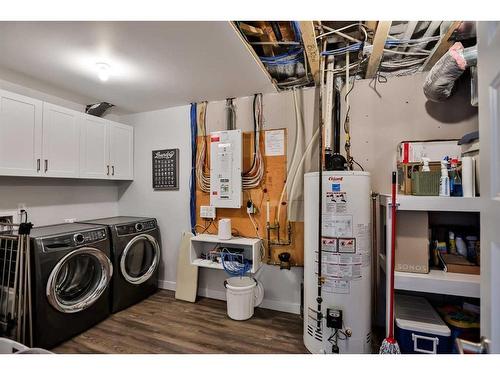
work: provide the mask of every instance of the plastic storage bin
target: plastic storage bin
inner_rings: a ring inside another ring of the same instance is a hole
[[[443,321],[439,315],[425,298],[400,295],[396,295],[395,304],[395,329],[396,337],[402,353],[407,354],[417,353],[434,354],[438,354],[451,353],[452,346],[451,335],[451,331]]]
[[[0,354],[12,354],[23,351],[28,349],[28,347],[15,341],[5,338],[1,338],[0,336]]]
[[[24,345],[12,340],[5,338],[0,338],[0,354],[53,354],[53,353],[44,349],[40,348],[30,348]]]
[[[431,171],[429,172],[413,172],[411,177],[412,191],[412,195],[425,196],[439,196],[440,175],[441,176],[440,172],[435,172]]]
[[[264,293],[262,285],[256,279],[244,276],[246,277],[232,277],[223,282],[226,289],[227,305],[227,313],[230,318],[234,320],[246,320],[251,318],[254,313],[254,307],[259,306],[263,299]]]

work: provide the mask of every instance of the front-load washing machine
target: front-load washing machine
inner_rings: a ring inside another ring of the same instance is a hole
[[[84,223],[90,223],[102,225],[106,225],[109,229],[112,246],[112,261],[115,271],[112,281],[111,309],[113,313],[120,311],[148,297],[158,289],[158,272],[161,255],[161,245],[160,232],[155,218],[119,216],[85,221]]]
[[[34,346],[49,349],[86,330],[110,315],[109,287],[113,272],[113,268],[110,258],[110,244],[107,228],[99,225],[68,223],[34,228],[30,234],[32,245],[32,284],[33,336]]]

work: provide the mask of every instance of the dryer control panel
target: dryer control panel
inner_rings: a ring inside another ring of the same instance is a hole
[[[156,221],[154,220],[149,220],[147,221],[139,222],[116,226],[116,231],[119,236],[126,235],[134,234],[151,230],[156,228]]]
[[[106,229],[98,229],[100,230],[95,230],[83,232],[80,232],[42,239],[44,251],[54,251],[68,248],[69,247],[76,247],[92,243],[103,240],[107,239]]]

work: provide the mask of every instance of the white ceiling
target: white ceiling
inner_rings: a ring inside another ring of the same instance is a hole
[[[268,77],[262,70],[228,22],[0,22],[0,67],[37,79],[48,84],[96,101],[107,101],[116,105],[119,110],[125,112],[138,112],[186,104],[196,101],[221,99],[249,95],[259,92],[271,92],[275,90]],[[111,65],[111,76],[108,82],[100,82],[97,77],[96,65],[99,61]]]

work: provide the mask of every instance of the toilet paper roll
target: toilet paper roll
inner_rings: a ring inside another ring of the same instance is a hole
[[[463,197],[475,197],[475,171],[474,164],[475,162],[473,157],[462,157],[462,181]]]
[[[218,238],[221,240],[227,240],[231,239],[232,235],[231,234],[231,219],[221,219],[219,220],[218,229]]]

